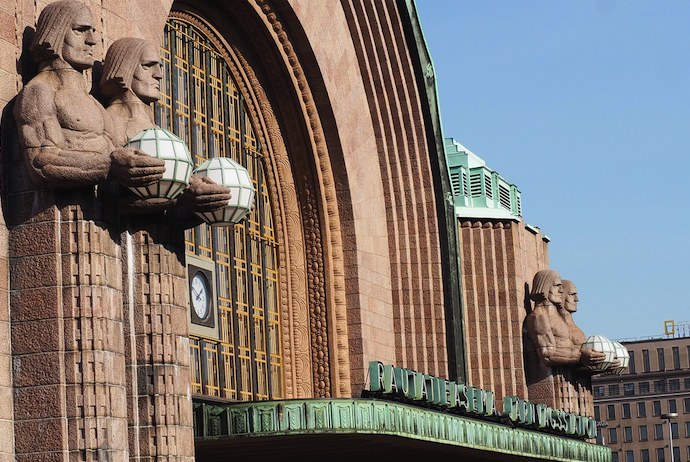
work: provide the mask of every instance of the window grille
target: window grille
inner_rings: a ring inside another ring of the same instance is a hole
[[[240,163],[249,171],[257,191],[256,206],[243,222],[231,227],[211,227],[204,224],[186,232],[186,254],[214,262],[220,339],[190,337],[192,393],[236,400],[253,400],[283,397],[283,360],[280,340],[278,259],[279,249],[274,230],[272,209],[262,163],[262,150],[247,112],[243,94],[239,90],[217,42],[205,34],[198,25],[174,16],[166,24],[161,51],[163,70],[160,101],[155,108],[156,122],[164,128],[170,129],[187,143],[197,166],[210,157],[229,157]]]

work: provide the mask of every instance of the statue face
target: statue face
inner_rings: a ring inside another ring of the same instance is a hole
[[[62,49],[62,58],[75,69],[80,70],[90,69],[94,63],[94,59],[93,54],[96,43],[95,36],[95,29],[93,25],[93,18],[89,9],[85,7],[79,10],[79,12],[74,16],[70,30],[67,31]]]
[[[161,65],[158,48],[155,44],[151,43],[146,45],[143,49],[140,60],[140,64],[137,66],[133,76],[131,88],[135,95],[145,102],[149,103],[157,101],[160,96],[160,81],[162,77]]]
[[[564,307],[568,312],[573,313],[577,311],[577,303],[579,300],[576,289],[574,288],[570,292],[565,294]]]
[[[551,286],[547,295],[547,299],[554,305],[560,306],[562,302],[562,294],[563,292],[561,279],[557,277],[553,282],[552,286]]]

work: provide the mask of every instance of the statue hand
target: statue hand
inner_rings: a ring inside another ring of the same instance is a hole
[[[144,186],[160,180],[165,170],[165,161],[152,157],[142,151],[123,148],[117,148],[111,154],[110,178],[114,179],[125,186]]]
[[[588,348],[581,348],[581,363],[585,366],[595,365],[604,362],[606,359],[606,354],[601,352],[596,351]]]
[[[212,211],[223,207],[227,205],[231,198],[230,190],[224,186],[218,184],[207,177],[196,175],[191,175],[189,186],[184,191],[180,199],[182,205],[195,212],[201,212]]]

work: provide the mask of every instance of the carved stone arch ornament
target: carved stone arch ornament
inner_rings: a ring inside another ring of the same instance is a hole
[[[296,117],[307,135],[303,152],[291,152],[281,132],[281,123],[276,115],[275,104],[254,67],[253,57],[222,34],[223,26],[209,23],[206,19],[214,16],[183,5],[174,5],[169,17],[190,22],[210,38],[226,61],[245,102],[248,116],[264,151],[263,164],[275,221],[276,236],[280,244],[279,272],[281,281],[280,306],[286,397],[333,396],[349,396],[351,392],[345,301],[344,264],[336,189],[327,145],[319,114],[299,59],[279,17],[270,1],[247,1],[250,11],[265,29],[273,43],[263,45],[272,48],[265,53],[278,53],[280,61],[292,78],[285,82],[299,100],[300,113],[290,115]],[[297,155],[310,157],[299,166],[309,165],[313,171],[303,172],[292,160]]]

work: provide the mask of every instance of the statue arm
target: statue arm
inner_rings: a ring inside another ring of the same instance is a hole
[[[528,324],[528,331],[540,357],[546,365],[550,367],[562,365],[575,364],[579,363],[582,355],[580,348],[570,344],[568,338],[568,345],[559,344],[554,336],[552,324],[548,316],[540,313],[533,313],[531,321]]]
[[[108,176],[110,165],[110,152],[84,151],[66,149],[66,143],[58,117],[54,91],[49,85],[39,83],[26,87],[15,112],[21,145],[29,173],[33,180],[42,186],[51,187],[73,187],[77,185],[89,185],[104,181]]]

